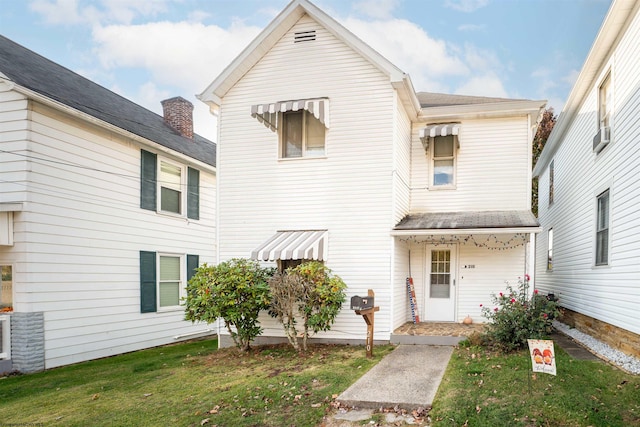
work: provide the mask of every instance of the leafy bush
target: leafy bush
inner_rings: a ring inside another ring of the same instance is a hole
[[[196,274],[188,281],[185,314],[186,320],[214,323],[218,318],[222,318],[236,346],[243,351],[249,350],[251,342],[263,332],[259,324],[258,317],[260,311],[269,307],[269,287],[267,282],[274,270],[262,268],[257,261],[235,258],[215,266],[204,265],[198,268]]]
[[[507,352],[512,351],[526,347],[528,339],[539,339],[544,338],[553,331],[552,321],[559,313],[556,301],[549,300],[535,289],[530,299],[528,293],[528,277],[524,281],[518,280],[518,289],[514,289],[507,281],[506,292],[501,292],[497,295],[492,295],[493,308],[482,307],[482,315],[490,321],[486,335],[489,342]]]
[[[307,341],[311,331],[315,333],[329,330],[340,310],[346,298],[345,291],[346,285],[341,278],[332,274],[330,269],[316,261],[310,261],[276,274],[268,281],[271,292],[271,305],[268,311],[272,317],[276,318],[283,324],[285,333],[289,342],[297,352],[301,350],[298,339],[299,333],[297,328],[298,320],[302,321],[303,326],[302,337],[302,351],[307,351]]]

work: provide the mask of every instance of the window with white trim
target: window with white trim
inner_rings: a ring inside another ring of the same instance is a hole
[[[162,253],[150,251],[140,251],[140,312],[145,313],[182,309],[182,300],[186,295],[186,285],[196,272],[199,265],[199,255]]]
[[[611,73],[609,73],[604,79],[600,85],[598,91],[599,109],[598,107],[599,127],[601,128],[610,127],[611,123],[611,114],[613,102],[612,98],[611,83]]]
[[[183,211],[183,189],[185,185],[184,178],[183,167],[164,160],[160,160],[160,170],[158,178],[159,198],[159,211],[173,213],[181,215]]]
[[[289,111],[282,113],[281,140],[281,158],[321,157],[325,155],[325,125],[312,114],[305,110],[299,110],[297,111]]]
[[[597,196],[597,211],[596,234],[596,245],[595,266],[608,265],[609,263],[609,218],[610,216],[609,189],[608,189]]]
[[[548,259],[547,268],[548,272],[553,270],[553,228],[552,228],[548,230],[547,241],[547,245]]]
[[[183,291],[185,287],[182,278],[182,257],[173,255],[160,254],[158,260],[159,260],[158,281],[158,295],[157,300],[159,309],[171,307],[179,306],[181,297],[185,296]]]
[[[437,136],[433,138],[432,164],[432,185],[436,187],[451,187],[455,185],[455,149],[456,147],[454,134],[446,136]]]
[[[552,160],[549,167],[549,201],[548,203],[550,207],[553,203],[554,199],[554,168],[555,170],[554,160]]]

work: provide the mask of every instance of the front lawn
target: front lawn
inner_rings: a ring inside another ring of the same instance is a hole
[[[640,426],[640,376],[628,374],[604,362],[575,360],[556,346],[557,376],[542,373],[530,374],[531,362],[527,351],[507,355],[495,353],[479,346],[455,349],[437,394],[430,414],[434,426],[608,426]]]
[[[40,373],[0,379],[0,425],[121,426],[214,426],[314,426],[320,423],[335,397],[392,350],[392,346],[377,346],[372,360],[366,359],[364,347],[358,346],[312,346],[305,356],[300,357],[288,346],[259,346],[248,354],[241,354],[234,348],[216,350],[216,340],[204,340],[152,349],[50,370]]]

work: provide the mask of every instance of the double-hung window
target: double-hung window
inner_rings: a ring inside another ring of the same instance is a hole
[[[199,255],[174,254],[161,252],[140,251],[140,305],[142,313],[182,309],[181,302],[186,295],[186,284],[195,273],[199,265]]]
[[[548,239],[547,243],[548,257],[547,270],[552,272],[553,268],[553,230],[552,228],[548,230]]]
[[[159,210],[163,212],[169,212],[178,214],[182,214],[183,193],[182,188],[184,187],[183,180],[183,170],[180,166],[161,160],[160,163],[160,171],[158,183],[160,196],[159,204],[160,202]]]
[[[182,257],[173,255],[159,254],[159,260],[158,301],[158,308],[172,307],[180,305],[180,300],[183,287],[181,268],[182,262]]]
[[[611,75],[612,74],[608,74],[603,81],[599,87],[599,123],[601,128],[609,127],[611,123],[610,124],[612,106]]]
[[[199,220],[199,208],[200,174],[199,170],[173,162],[145,150],[141,150],[141,192],[140,207],[147,210],[184,216],[190,219]]]
[[[597,132],[593,140],[593,152],[598,153],[611,141],[612,127],[613,96],[611,72],[609,72],[598,87],[598,127]]]
[[[281,158],[317,157],[324,156],[325,152],[325,125],[320,122],[314,115],[305,110],[291,111],[282,113],[281,152]]]
[[[549,205],[550,207],[553,203],[554,199],[554,171],[555,167],[554,164],[555,160],[552,160],[549,167]]]
[[[432,184],[436,187],[444,187],[453,186],[455,183],[455,173],[455,135],[449,135],[447,136],[437,136],[433,138],[433,145],[432,168],[433,172],[432,177]]]
[[[609,207],[610,203],[609,190],[607,190],[597,196],[597,212],[596,235],[596,244],[595,265],[597,266],[609,264],[609,228],[610,220],[609,216],[610,211]]]

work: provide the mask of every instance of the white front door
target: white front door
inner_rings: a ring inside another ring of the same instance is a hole
[[[426,246],[425,275],[425,312],[423,318],[427,321],[455,321],[456,279],[456,268],[457,246],[451,243],[450,245]]]

